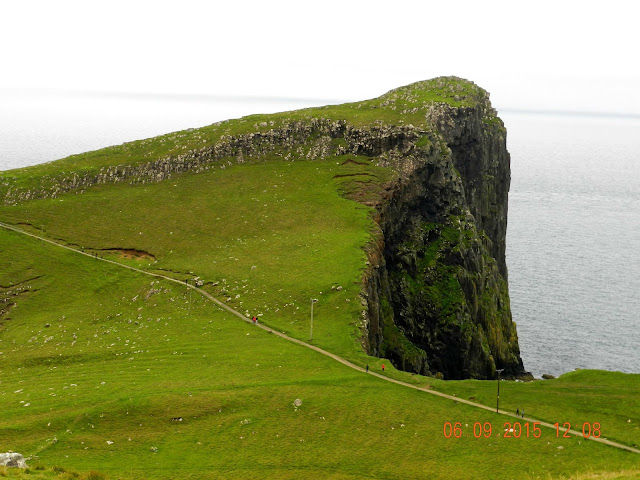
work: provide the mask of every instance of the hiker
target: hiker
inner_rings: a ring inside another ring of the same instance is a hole
[[[518,407],[516,411],[516,416],[520,416],[520,412]]]
[[[385,368],[385,366],[383,363],[381,366],[382,371],[384,372]]]
[[[368,373],[369,369],[369,364],[366,364],[366,368],[365,366],[366,370],[366,373]]]
[[[521,412],[521,417],[524,418],[524,409],[522,409]]]
[[[257,317],[255,316],[252,317],[253,324],[256,324],[257,322]]]

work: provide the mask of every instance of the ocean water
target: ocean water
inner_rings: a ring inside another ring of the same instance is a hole
[[[507,236],[507,259],[512,310],[517,324],[522,357],[526,368],[538,377],[544,373],[557,375],[578,368],[592,368],[640,373],[640,119],[504,113],[502,117],[507,127],[512,173]],[[0,92],[0,170],[42,163],[72,154],[253,113],[267,113],[324,104],[321,100],[314,101],[201,98],[174,98],[72,95],[50,92],[35,95],[22,92]]]
[[[559,374],[577,368],[592,368],[640,373],[640,120],[594,117],[526,115],[503,114],[508,133],[508,147],[511,154],[512,180],[509,202],[507,243],[507,259],[512,310],[518,329],[522,357],[526,368],[537,376],[543,373]]]

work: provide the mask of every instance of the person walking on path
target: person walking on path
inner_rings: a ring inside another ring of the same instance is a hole
[[[520,416],[520,412],[518,407],[516,411],[516,416]]]
[[[254,315],[252,318],[252,320],[253,324],[257,324],[257,317]]]
[[[385,367],[384,362],[381,366],[382,371],[384,372],[385,371]]]
[[[369,369],[369,365],[367,362],[365,369],[366,369],[366,373],[368,373]]]

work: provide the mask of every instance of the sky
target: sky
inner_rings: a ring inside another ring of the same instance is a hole
[[[236,0],[232,2],[112,0],[108,2],[20,0],[0,3],[0,41],[1,49],[0,91],[44,89],[107,93],[236,96],[306,99],[328,103],[375,97],[395,87],[442,75],[455,75],[469,79],[489,91],[495,107],[507,109],[604,112],[640,115],[640,66],[637,49],[640,44],[637,23],[639,7],[632,1],[437,1],[324,1],[320,2]]]

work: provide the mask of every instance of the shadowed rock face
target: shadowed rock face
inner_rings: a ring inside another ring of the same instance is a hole
[[[4,466],[20,468],[27,468],[25,460],[22,454],[10,452],[8,453],[0,453],[0,466]]]
[[[494,378],[496,368],[505,368],[505,377],[525,374],[520,356],[515,325],[512,321],[509,301],[505,255],[508,192],[510,181],[510,158],[506,148],[506,130],[489,105],[488,97],[475,106],[457,108],[438,103],[428,114],[435,131],[432,138],[435,148],[428,152],[413,150],[410,165],[394,184],[388,200],[379,206],[379,224],[383,234],[370,253],[371,267],[365,281],[365,293],[368,310],[368,349],[371,354],[389,358],[397,368],[424,374],[440,374],[449,379],[474,378]]]

